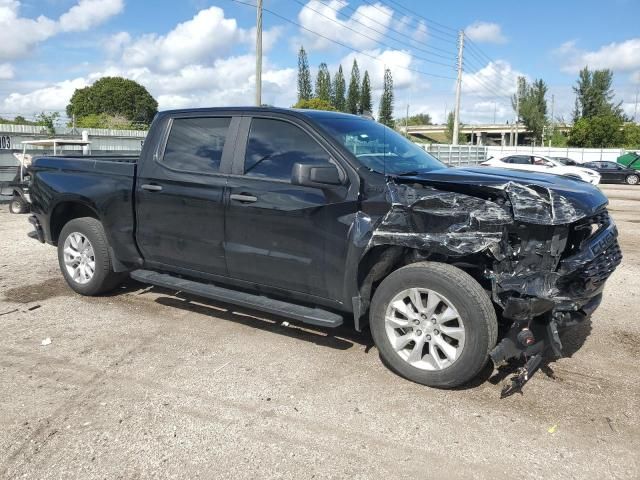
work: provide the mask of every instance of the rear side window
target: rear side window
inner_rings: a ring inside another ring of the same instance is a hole
[[[300,128],[287,122],[273,119],[252,119],[245,158],[244,171],[245,175],[279,180],[290,181],[293,167],[296,162],[316,164],[330,164],[329,155],[319,144]]]
[[[219,117],[215,118],[174,118],[164,154],[163,161],[168,167],[179,170],[209,173],[214,173],[219,171],[226,138],[231,119],[230,117]]]
[[[509,157],[509,163],[516,164],[520,164],[527,165],[531,163],[529,157],[527,156],[511,156],[513,157]]]

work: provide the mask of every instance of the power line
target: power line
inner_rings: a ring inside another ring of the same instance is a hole
[[[416,12],[401,4],[395,0],[378,0],[378,2],[391,8],[394,8],[389,5],[385,2],[389,2],[393,4],[412,15],[421,19],[430,24],[432,29],[450,37],[456,40],[457,36],[457,29],[440,23],[434,20],[428,18]],[[368,0],[363,0],[364,2],[369,4]]]
[[[452,80],[456,79],[453,77],[443,75],[435,74],[412,68],[398,65],[393,65],[387,64],[375,56],[352,47],[346,44],[314,31],[292,20],[269,9],[263,7],[264,11],[274,16],[308,32],[343,47],[374,60],[387,66],[414,72],[421,75],[431,77]],[[257,5],[239,0],[229,0],[236,3],[255,8]]]
[[[293,1],[326,19],[348,30],[353,32],[378,44],[386,48],[393,49],[397,48],[386,43],[376,39],[357,30],[336,19],[330,17],[317,10],[314,9],[299,0],[293,0]],[[425,58],[414,54],[414,57],[425,62],[437,65],[446,67],[453,68],[453,64],[446,64],[442,62]]]
[[[433,37],[452,44],[455,46],[456,44],[456,36],[446,33],[450,37],[448,38],[444,36],[437,35],[430,31],[430,35]],[[371,7],[385,15],[390,18],[394,17],[386,11],[382,9],[377,5],[368,0],[362,0],[363,3]],[[393,11],[395,10],[393,7],[385,3],[384,1],[379,0],[375,3],[380,3]],[[431,26],[429,27],[437,32],[439,30]],[[431,21],[423,17],[422,18],[426,21],[430,22]],[[450,53],[449,51],[445,53]],[[434,49],[437,47],[433,47]]]
[[[376,19],[365,14],[356,10],[358,9],[344,3],[344,9],[357,13],[358,16],[371,21],[384,28],[393,32],[415,44],[420,43],[416,39],[409,35],[381,22]],[[366,28],[395,41],[399,43],[404,42],[389,35],[382,31],[375,29],[361,21],[353,15],[349,17],[342,9],[333,7],[329,4],[324,2],[329,0],[319,0],[324,6],[362,25]],[[445,59],[450,59],[454,56],[453,52],[429,45],[425,45],[421,46],[412,46],[411,48],[421,51],[433,56]],[[430,50],[447,54],[447,56],[429,51]],[[376,5],[370,5],[374,7]]]

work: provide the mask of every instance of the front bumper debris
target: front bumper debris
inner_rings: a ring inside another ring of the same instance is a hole
[[[29,223],[33,224],[34,230],[27,234],[30,238],[37,239],[41,243],[45,243],[45,237],[43,228],[38,219],[34,214],[29,217]]]

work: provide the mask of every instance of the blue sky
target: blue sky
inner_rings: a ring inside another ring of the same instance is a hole
[[[637,29],[640,7],[639,0],[509,2],[492,0],[435,2],[411,0],[264,0],[266,9],[347,46],[339,46],[265,11],[264,20],[265,39],[264,102],[289,107],[295,100],[296,51],[302,43],[307,50],[313,72],[323,60],[334,72],[341,63],[348,77],[354,57],[371,74],[375,100],[379,96],[384,66],[391,68],[396,86],[396,116],[402,116],[408,103],[411,113],[428,113],[441,122],[454,103],[454,81],[436,76],[454,77],[455,31],[463,28],[471,41],[466,49],[461,121],[471,123],[512,120],[514,116],[507,96],[514,91],[517,75],[546,80],[555,99],[555,114],[569,120],[573,102],[571,89],[580,67],[609,68],[615,71],[616,91],[628,114],[633,114],[637,89],[640,85],[640,34]],[[29,117],[40,111],[63,111],[73,91],[105,75],[121,75],[140,81],[159,101],[162,109],[251,103],[253,98],[255,9],[226,0],[145,1],[139,0],[0,0],[0,115],[22,114]]]

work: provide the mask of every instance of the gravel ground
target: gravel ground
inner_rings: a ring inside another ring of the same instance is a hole
[[[640,348],[640,188],[605,186],[619,228],[625,261],[608,283],[604,302],[590,323],[563,335],[568,357],[552,363],[526,386],[523,394],[499,401],[500,381],[488,367],[473,385],[453,391],[430,389],[401,379],[382,367],[369,334],[356,334],[346,328],[327,332],[283,323],[284,319],[186,297],[131,282],[111,296],[84,299],[68,289],[59,274],[55,249],[28,239],[27,216],[10,216],[4,204],[0,211],[0,478],[62,479],[125,478],[467,478],[640,478],[640,385],[638,379]],[[48,337],[52,344],[40,345]]]

